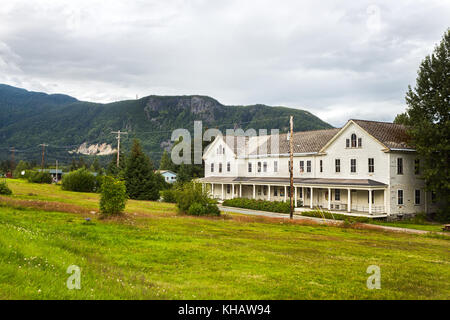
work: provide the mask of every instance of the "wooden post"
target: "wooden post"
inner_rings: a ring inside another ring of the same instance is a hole
[[[331,210],[331,188],[328,188],[328,210]]]

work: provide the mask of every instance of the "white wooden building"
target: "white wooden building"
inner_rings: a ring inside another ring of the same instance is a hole
[[[432,195],[424,191],[424,182],[420,174],[420,161],[413,147],[408,144],[408,137],[404,126],[391,123],[360,120],[349,120],[344,127],[337,129],[297,132],[293,135],[294,155],[293,163],[294,179],[294,202],[297,207],[322,208],[335,211],[382,216],[410,214],[434,210]],[[288,135],[282,134],[275,136],[268,135],[256,137],[218,136],[205,150],[203,158],[205,162],[205,177],[200,180],[208,189],[213,197],[221,200],[238,197],[284,201],[289,200],[289,144]]]

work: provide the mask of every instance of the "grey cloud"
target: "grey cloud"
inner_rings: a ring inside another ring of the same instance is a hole
[[[41,0],[31,2],[23,0],[14,2],[0,8],[0,81],[34,90],[67,93],[84,100],[103,102],[152,94],[202,94],[212,96],[225,104],[243,104],[262,103],[304,108],[335,125],[339,125],[348,118],[391,120],[404,109],[404,96],[408,84],[413,84],[420,61],[431,51],[449,25],[450,5],[448,1],[416,1],[412,6],[410,1],[363,1],[339,3],[332,1],[201,1],[197,0],[185,1],[55,1]]]

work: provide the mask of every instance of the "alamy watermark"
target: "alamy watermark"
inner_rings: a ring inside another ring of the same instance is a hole
[[[371,265],[367,267],[366,273],[371,274],[368,278],[366,282],[367,288],[370,289],[381,289],[381,270],[379,266],[375,265]]]
[[[227,146],[236,153],[236,157],[245,157],[251,155],[268,155],[270,150],[270,157],[279,156],[279,129],[271,129],[269,136],[266,129],[261,129],[257,130],[252,128],[246,130],[240,129],[226,129],[224,136],[221,130],[214,128],[207,129],[203,134],[203,126],[202,121],[194,121],[193,140],[189,130],[180,128],[173,131],[170,140],[176,142],[171,153],[171,159],[173,163],[177,165],[183,164],[192,164],[192,158],[194,164],[202,164],[203,148],[203,141],[211,142],[212,138],[223,137]],[[224,155],[223,151],[218,149],[218,154]],[[192,144],[193,146],[193,158],[192,155]],[[257,147],[254,149],[251,147]]]
[[[67,269],[67,274],[71,274],[68,278],[66,282],[67,288],[70,290],[77,289],[77,290],[81,289],[81,269],[79,266],[75,265],[70,265]]]

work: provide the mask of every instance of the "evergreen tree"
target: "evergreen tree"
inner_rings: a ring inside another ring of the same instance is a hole
[[[135,139],[129,156],[128,156],[124,173],[124,177],[129,198],[143,200],[155,200],[159,199],[159,192],[162,188],[162,182],[158,175],[153,172],[153,166],[149,157],[145,155],[140,144],[139,140]]]
[[[190,181],[192,177],[191,174],[190,170],[189,170],[192,165],[187,165],[183,163],[180,165],[179,166],[177,174],[177,182],[178,182],[182,183]]]
[[[398,121],[410,125],[410,134],[412,138],[412,143],[423,160],[421,164],[421,172],[426,182],[426,186],[429,191],[435,192],[439,209],[439,217],[443,220],[450,220],[450,183],[449,179],[450,149],[450,52],[450,29],[448,29],[439,45],[435,47],[434,52],[423,60],[420,66],[414,90],[410,85],[406,97],[407,108],[406,114],[398,116]]]
[[[174,170],[174,166],[167,151],[165,149],[162,156],[160,163],[159,169],[162,170]]]
[[[117,166],[117,154],[114,154],[106,169],[106,174],[109,175],[113,176],[118,177],[123,170],[125,169],[126,161],[125,157],[124,156],[122,152],[119,157],[119,169]]]
[[[26,170],[30,169],[30,165],[26,162],[22,160],[20,160],[20,161],[16,167],[13,173],[13,177],[16,178],[20,178],[21,176],[21,172]]]
[[[94,172],[100,173],[101,169],[102,169],[100,165],[99,161],[97,157],[96,156],[91,166]]]
[[[77,163],[75,159],[72,159],[72,161],[69,169],[70,171],[74,171],[78,169],[78,167]]]

